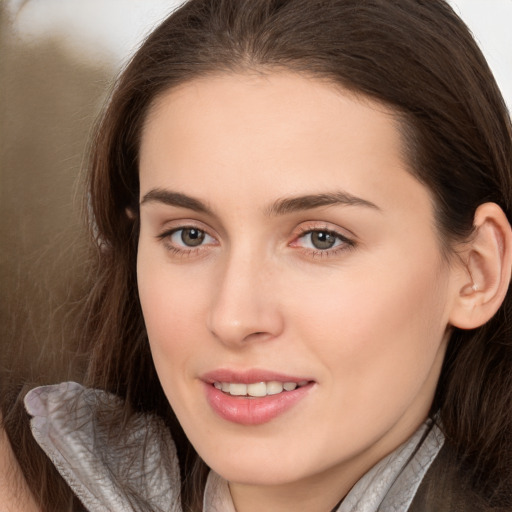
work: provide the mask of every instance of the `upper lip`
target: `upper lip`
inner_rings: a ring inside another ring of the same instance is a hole
[[[216,382],[243,383],[247,384],[259,382],[267,382],[271,381],[286,382],[296,382],[311,381],[312,379],[306,376],[298,376],[286,374],[269,370],[259,369],[255,369],[237,370],[225,368],[220,368],[206,373],[201,376],[201,380],[210,384]]]

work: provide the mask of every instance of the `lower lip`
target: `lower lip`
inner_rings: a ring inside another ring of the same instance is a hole
[[[304,398],[310,390],[313,384],[312,383],[299,387],[292,391],[284,391],[280,393],[263,397],[248,397],[232,396],[221,391],[216,388],[211,384],[205,382],[206,396],[209,404],[215,413],[225,420],[243,425],[258,425],[266,423],[286,412]]]

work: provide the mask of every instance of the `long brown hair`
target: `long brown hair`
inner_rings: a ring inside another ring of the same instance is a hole
[[[152,362],[137,293],[136,262],[138,231],[138,154],[141,130],[146,114],[158,95],[180,84],[213,73],[285,69],[326,80],[391,107],[400,120],[405,155],[411,172],[430,189],[436,206],[436,222],[444,249],[449,252],[453,242],[467,239],[472,232],[474,212],[481,203],[495,201],[512,221],[512,130],[508,112],[489,67],[466,26],[444,0],[190,0],[167,19],[147,39],[119,78],[93,141],[88,179],[87,208],[94,249],[91,290],[85,303],[81,336],[83,349],[90,354],[86,383],[118,394],[126,399],[126,415],[134,410],[154,412],[166,420],[177,442],[183,479],[182,502],[185,510],[200,510],[206,469],[182,432],[163,393]],[[512,476],[512,293],[510,288],[503,305],[493,319],[481,328],[469,331],[453,330],[433,407],[448,440],[475,490],[492,503],[509,505]]]

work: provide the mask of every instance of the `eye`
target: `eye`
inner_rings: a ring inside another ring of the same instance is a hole
[[[210,243],[214,241],[214,239],[204,231],[194,227],[186,227],[184,228],[176,229],[170,233],[169,240],[172,245],[179,247],[185,247],[192,248],[197,247],[205,243]]]
[[[331,254],[336,251],[350,248],[354,246],[354,242],[341,234],[335,231],[327,229],[307,229],[302,232],[291,244],[292,247],[298,247],[317,254],[321,253],[326,254]]]
[[[183,228],[173,232],[170,238],[172,242],[178,245],[182,244],[189,247],[194,247],[198,246],[202,244],[206,236],[205,232],[195,228]]]
[[[217,241],[213,236],[209,235],[206,231],[195,226],[182,226],[166,230],[157,236],[157,239],[161,241],[165,249],[170,253],[174,255],[185,256],[191,256],[198,255],[211,246],[218,245]]]
[[[320,250],[325,250],[333,248],[336,245],[340,243],[339,237],[337,237],[334,233],[327,231],[313,231],[300,238],[304,238],[311,247]]]

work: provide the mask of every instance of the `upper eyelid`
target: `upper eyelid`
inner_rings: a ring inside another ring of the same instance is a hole
[[[298,236],[303,236],[310,233],[317,232],[324,232],[331,233],[335,235],[339,236],[342,238],[349,238],[349,237],[345,235],[338,230],[332,228],[324,227],[316,227],[314,228],[308,228],[301,230],[298,234]]]
[[[308,229],[294,237],[293,242],[306,236],[316,232],[325,232],[331,234],[343,243],[353,245],[355,244],[355,240],[349,237],[342,234],[337,231],[329,229]],[[329,249],[324,250],[328,251]]]
[[[184,229],[196,229],[204,232],[212,237],[217,238],[218,236],[216,230],[215,230],[201,221],[192,219],[181,219],[177,220],[169,220],[162,222],[160,226],[157,229],[160,234],[156,236],[168,234]]]
[[[347,228],[338,226],[334,226],[327,222],[310,221],[306,221],[298,226],[295,231],[295,236],[302,236],[308,233],[322,231],[327,231],[347,240],[357,241],[358,238],[356,234]]]
[[[203,232],[209,237],[215,240],[218,239],[207,230],[193,225],[184,225],[179,227],[165,229],[158,234],[157,238],[161,239],[169,237],[180,231],[188,229],[195,229],[199,231]]]

